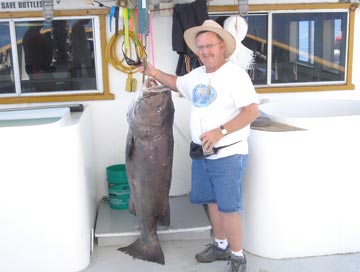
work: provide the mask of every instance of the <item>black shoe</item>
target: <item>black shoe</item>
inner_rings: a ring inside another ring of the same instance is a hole
[[[212,262],[218,260],[230,260],[231,255],[231,251],[229,246],[225,249],[221,249],[215,241],[213,244],[209,244],[205,250],[195,255],[197,261],[203,263],[207,263]]]
[[[227,263],[230,264],[230,268],[229,268],[228,272],[245,272],[246,270],[246,263],[247,263],[245,255],[245,253],[242,257],[236,256],[232,254],[231,256],[231,260]]]

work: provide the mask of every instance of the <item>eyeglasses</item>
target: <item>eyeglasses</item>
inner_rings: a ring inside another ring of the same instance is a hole
[[[124,41],[122,44],[122,50],[124,57],[124,58],[126,62],[129,66],[137,66],[141,64],[142,63],[141,59],[138,54],[138,50],[136,48],[135,50],[137,58],[137,60],[136,61],[132,59],[127,56],[124,50]],[[143,51],[145,55],[146,58],[146,54],[145,51]]]
[[[217,42],[219,43],[212,44],[208,44],[201,46],[196,47],[197,51],[201,51],[205,49],[205,48],[209,50],[213,49],[215,46],[220,44],[223,42]]]

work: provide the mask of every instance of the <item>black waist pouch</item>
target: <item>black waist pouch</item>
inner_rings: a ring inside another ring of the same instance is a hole
[[[191,142],[190,147],[190,157],[194,160],[200,160],[204,159],[209,156],[216,154],[217,154],[220,149],[233,145],[239,142],[241,141],[239,141],[225,146],[217,147],[213,147],[213,153],[209,155],[204,155],[203,151],[202,146],[193,142]]]

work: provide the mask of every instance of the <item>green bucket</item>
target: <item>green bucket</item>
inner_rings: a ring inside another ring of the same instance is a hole
[[[124,210],[128,208],[128,203],[130,195],[130,190],[127,177],[125,164],[116,164],[118,165],[113,165],[106,168],[106,172],[108,185],[109,200],[109,204],[111,208],[119,210]]]
[[[113,165],[106,168],[107,178],[108,183],[111,184],[128,184],[128,181],[126,172],[126,168],[125,164],[116,164],[118,165]]]
[[[109,193],[109,204],[112,209],[123,210],[124,210],[128,209],[128,205],[130,194],[130,190],[128,186],[124,185],[115,185],[108,189]]]

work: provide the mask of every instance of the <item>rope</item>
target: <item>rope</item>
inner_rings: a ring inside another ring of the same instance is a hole
[[[124,36],[124,32],[123,30],[119,30],[117,35],[113,35],[110,39],[106,47],[106,54],[105,56],[107,61],[116,69],[124,73],[131,74],[138,72],[140,70],[135,66],[129,66],[125,61],[125,59],[123,55],[121,59],[120,59],[116,51],[118,43],[119,43],[119,39]],[[143,46],[140,40],[138,40],[136,34],[130,31],[129,32],[129,42],[132,41],[134,45],[137,55],[141,58],[147,57]],[[131,46],[129,46],[130,51],[131,50]],[[122,42],[120,45],[121,46]],[[137,45],[135,44],[138,43]]]

